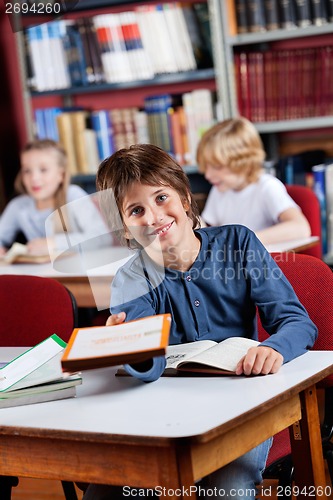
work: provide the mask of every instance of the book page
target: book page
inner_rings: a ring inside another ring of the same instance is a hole
[[[208,349],[217,345],[217,343],[213,341],[209,340],[198,341],[184,344],[172,345],[167,347],[166,356],[166,369],[176,369],[180,362],[187,361],[192,358],[196,355]]]
[[[165,320],[172,321],[168,315],[157,315],[112,326],[85,328],[76,330],[76,335],[70,339],[68,346],[64,353],[63,360],[86,359],[101,357],[113,356],[121,354],[134,353],[140,351],[147,351],[160,348],[162,346],[167,345],[169,331],[164,331],[163,326]]]
[[[234,372],[239,361],[247,352],[250,347],[254,347],[260,343],[251,339],[236,337],[232,337],[221,342],[188,360],[189,363],[196,363],[202,364],[223,370]],[[183,363],[181,363],[181,364],[183,368]]]

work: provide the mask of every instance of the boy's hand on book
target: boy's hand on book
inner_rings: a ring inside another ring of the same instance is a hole
[[[248,351],[246,355],[240,360],[236,368],[236,375],[264,375],[277,372],[283,364],[283,356],[272,348],[264,346],[260,346],[256,347],[251,347]]]
[[[114,315],[110,315],[107,320],[106,322],[106,326],[112,326],[120,324],[124,322],[126,318],[126,314],[125,312],[121,312],[119,313]]]

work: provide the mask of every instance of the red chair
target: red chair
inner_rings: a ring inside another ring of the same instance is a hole
[[[310,317],[318,329],[318,336],[313,349],[318,350],[333,350],[333,272],[322,260],[304,254],[284,253],[271,254],[293,287],[299,299],[306,309]],[[291,455],[291,449],[288,428],[274,436],[273,444],[269,454],[266,469],[264,473],[264,478],[277,478],[284,492],[288,491],[284,486],[291,486],[293,470]],[[324,389],[325,399],[324,417],[321,428],[323,451],[331,478],[333,482],[333,444],[329,441],[333,435],[333,376],[328,376],[319,386]],[[258,314],[258,332],[260,341],[264,340],[268,335],[262,326]]]
[[[66,287],[54,279],[23,275],[0,275],[0,346],[20,346],[29,347],[35,345],[54,333],[58,334],[64,341],[68,341],[73,330],[77,325],[77,307],[75,299]],[[12,487],[18,485],[18,478],[0,476],[0,483],[1,499],[10,499]],[[66,481],[61,481],[66,500],[77,500],[74,484]]]
[[[321,214],[319,201],[315,193],[308,187],[301,185],[286,185],[287,192],[295,202],[301,209],[304,215],[310,224],[312,236],[318,236],[319,240],[318,244],[302,252],[307,255],[311,255],[322,259],[322,242],[321,238],[322,234],[321,229]]]

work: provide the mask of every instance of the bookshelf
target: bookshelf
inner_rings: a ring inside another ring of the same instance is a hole
[[[219,8],[219,1],[186,0],[185,5],[192,5],[203,3],[207,5],[208,24],[211,35],[211,64],[193,67],[189,70],[170,71],[163,73],[156,72],[151,77],[114,81],[106,80],[83,85],[66,85],[62,88],[41,88],[31,85],[31,72],[28,67],[26,54],[28,45],[27,39],[24,32],[36,24],[36,16],[19,14],[15,16],[16,32],[13,36],[16,44],[15,56],[18,60],[16,71],[20,86],[19,95],[21,99],[20,105],[21,117],[24,117],[19,124],[20,146],[37,135],[36,116],[36,110],[51,108],[70,108],[92,112],[103,110],[122,109],[129,107],[144,108],[146,97],[166,94],[181,95],[197,91],[204,88],[211,92],[215,102],[220,101],[220,97],[217,93],[220,86],[217,82],[221,79],[221,71],[216,71],[216,67],[223,56],[223,52],[220,47],[221,19],[216,13]],[[63,13],[55,19],[77,22],[79,18],[91,18],[112,14],[121,15],[125,12],[132,12],[143,6],[155,7],[159,4],[175,4],[175,2],[140,1],[136,0],[129,1],[97,0],[79,0],[73,9]],[[85,185],[85,176],[82,171],[73,170],[74,180],[78,179],[81,185]],[[37,22],[52,22],[49,16],[39,16]],[[93,175],[87,175],[87,187],[92,190],[92,183]],[[48,62],[53,59],[49,57]]]
[[[296,153],[308,149],[326,148],[328,157],[332,152],[332,145],[329,137],[332,133],[333,123],[333,113],[330,107],[333,100],[333,90],[328,82],[333,66],[333,19],[331,13],[327,11],[323,19],[315,24],[314,12],[309,11],[308,26],[301,26],[306,22],[300,20],[299,15],[295,9],[291,14],[289,28],[281,28],[281,18],[277,17],[276,29],[268,29],[265,20],[257,21],[260,25],[257,31],[250,31],[249,16],[247,27],[240,28],[240,8],[245,3],[237,0],[228,0],[221,3],[221,13],[224,49],[228,81],[224,88],[223,97],[227,102],[223,107],[228,110],[228,116],[243,114],[254,122],[264,141],[269,157],[274,160],[283,155]],[[261,9],[261,15],[265,15],[264,7],[268,4],[278,6],[290,4],[295,7],[295,3],[275,1],[267,2],[259,0],[250,3]],[[265,83],[252,84],[258,80],[257,71]],[[308,72],[304,69],[311,56],[312,58]],[[302,91],[309,93],[302,101]],[[272,113],[272,104],[275,98],[275,108]],[[288,151],[288,140],[292,149]],[[251,106],[246,106],[246,102],[251,102]],[[321,82],[325,81],[326,89]],[[274,78],[278,82],[275,87]]]

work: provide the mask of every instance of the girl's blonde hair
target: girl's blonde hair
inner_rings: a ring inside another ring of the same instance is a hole
[[[240,173],[246,176],[249,182],[255,182],[258,178],[263,167],[263,162],[266,156],[261,139],[255,127],[250,121],[243,117],[239,117],[225,120],[215,125],[204,133],[199,143],[197,150],[197,161],[200,172],[205,173],[208,164],[216,166],[225,166],[235,173]]]
[[[129,188],[135,182],[152,186],[165,186],[174,189],[178,194],[186,210],[188,217],[192,220],[193,228],[200,227],[199,214],[196,203],[191,194],[189,180],[182,167],[162,149],[150,144],[138,144],[119,150],[100,164],[96,179],[96,185],[100,195],[101,208],[112,231],[116,232],[118,238],[129,246],[129,241],[125,236],[125,227],[119,229],[119,213],[122,218],[124,199]],[[137,243],[132,241],[132,247],[138,247]]]
[[[70,181],[70,175],[67,162],[67,155],[63,147],[58,143],[50,139],[38,139],[27,143],[21,151],[21,155],[26,152],[34,150],[44,151],[49,150],[56,152],[59,167],[63,169],[63,180],[60,184],[54,196],[54,208],[55,210],[66,204],[67,200],[67,192]],[[19,171],[14,182],[14,187],[17,192],[21,194],[26,194],[26,190],[23,184],[21,171]]]

